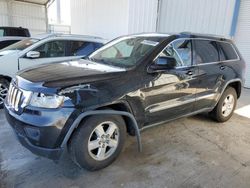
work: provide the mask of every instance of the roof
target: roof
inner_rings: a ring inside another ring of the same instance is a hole
[[[141,33],[129,35],[127,36],[144,37],[162,37],[177,36],[179,38],[199,38],[208,39],[230,41],[230,39],[226,38],[223,36],[208,34],[195,33],[189,32],[172,33],[159,33],[155,32],[157,33]]]
[[[0,41],[4,41],[15,40],[22,40],[27,38],[29,37],[25,37],[11,36],[8,36],[4,37],[0,37]]]
[[[30,38],[41,40],[43,40],[47,38],[52,38],[69,39],[81,40],[92,41],[101,43],[105,43],[108,41],[104,39],[103,38],[94,36],[86,35],[77,35],[67,34],[63,34],[55,33],[49,34],[45,33],[47,34],[42,34],[36,35]]]
[[[143,33],[133,34],[130,36],[134,36],[149,37],[168,37],[171,35],[167,33],[158,33],[154,32],[156,33]]]
[[[223,41],[228,40],[232,40],[230,39],[229,39],[223,36],[210,34],[197,33],[187,32],[182,32],[177,34],[175,34],[182,38],[202,38],[207,39],[222,40],[222,41],[225,40]]]

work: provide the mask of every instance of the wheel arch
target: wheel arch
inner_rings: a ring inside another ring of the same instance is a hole
[[[241,96],[242,86],[242,82],[238,80],[239,81],[235,81],[228,83],[226,88],[229,87],[230,87],[234,88],[237,94],[237,98],[239,98]]]
[[[0,75],[0,78],[4,78],[5,79],[10,83],[12,79],[10,76],[2,75]]]
[[[67,147],[67,144],[70,142],[71,138],[75,131],[81,123],[83,121],[90,116],[99,115],[119,115],[123,117],[128,118],[131,123],[131,125],[134,128],[138,146],[138,150],[142,152],[142,148],[140,131],[139,127],[134,117],[131,113],[123,111],[115,110],[106,108],[110,106],[103,106],[98,109],[90,111],[87,111],[80,114],[78,116],[73,123],[69,129],[66,135],[63,140],[62,144],[61,145],[62,148]]]
[[[107,104],[96,109],[96,110],[100,110],[111,109],[116,111],[120,111],[127,112],[133,115],[133,113],[132,109],[128,103],[129,102],[123,101],[119,101],[114,103],[108,104]],[[129,135],[133,136],[135,135],[135,131],[133,125],[133,123],[130,118],[126,116],[122,116],[122,117],[124,120],[126,125],[127,131],[129,134]]]

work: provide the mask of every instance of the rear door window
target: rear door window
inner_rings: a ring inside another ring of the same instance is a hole
[[[232,60],[237,60],[238,58],[238,56],[232,44],[225,42],[217,42],[220,53],[220,59],[221,61]]]
[[[218,44],[214,41],[209,40],[195,39],[194,42],[194,57],[197,65],[198,64],[203,64],[215,62],[219,62],[220,61],[219,57],[219,53],[217,45]]]
[[[0,37],[3,37],[4,35],[4,29],[0,29]]]
[[[90,42],[84,41],[69,41],[67,44],[67,50],[66,55],[69,56],[87,56],[93,52],[101,46],[99,43]]]

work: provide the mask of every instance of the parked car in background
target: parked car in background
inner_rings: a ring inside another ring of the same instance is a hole
[[[27,28],[17,27],[2,27],[4,26],[0,27],[0,37],[13,36],[28,37],[30,37],[30,33],[28,29]]]
[[[95,170],[103,168],[109,165],[117,158],[123,147],[126,137],[126,132],[132,135],[136,135],[140,144],[140,130],[178,118],[208,111],[217,122],[226,122],[233,114],[237,101],[241,94],[241,88],[244,82],[245,63],[236,47],[231,40],[220,37],[189,33],[171,34],[141,34],[122,37],[114,40],[93,53],[85,59],[39,66],[19,72],[12,82],[5,106],[6,117],[9,123],[13,128],[22,144],[35,154],[56,160],[60,158],[63,150],[67,148],[74,162],[78,165],[89,170]]]
[[[11,45],[27,38],[28,37],[18,37],[13,36],[9,37],[0,37],[0,50],[2,50],[2,49],[7,47]]]
[[[49,63],[63,61],[67,61],[81,58],[88,55],[105,44],[106,41],[98,37],[88,36],[69,35],[57,34],[47,34],[45,35],[39,35],[35,37],[28,38],[5,48],[0,51],[0,107],[4,106],[3,105],[3,101],[6,95],[11,79],[15,74],[19,70],[32,66],[45,63]]]
[[[0,50],[10,45],[20,41],[26,38],[26,37],[30,37],[30,33],[28,29],[27,28],[17,27],[0,27]]]

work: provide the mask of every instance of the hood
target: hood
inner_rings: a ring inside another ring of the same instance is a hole
[[[45,64],[20,71],[17,75],[22,78],[30,82],[34,83],[38,83],[46,87],[59,88],[63,88],[79,84],[87,84],[95,81],[109,79],[121,76],[126,70],[121,68],[114,67],[86,60],[81,59],[81,60],[65,62],[57,63]]]
[[[16,53],[20,51],[21,50],[4,50],[0,51],[0,56],[9,55],[7,54]]]

